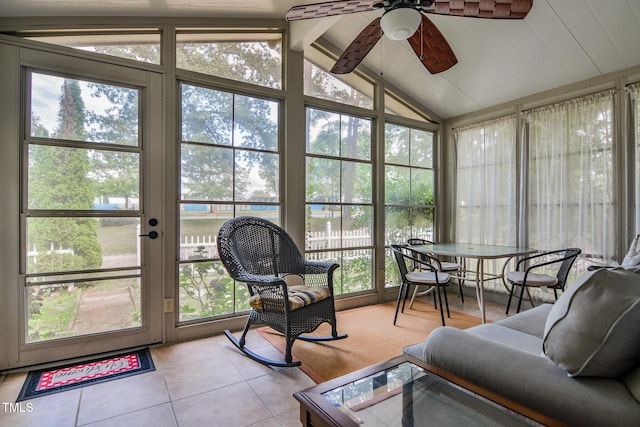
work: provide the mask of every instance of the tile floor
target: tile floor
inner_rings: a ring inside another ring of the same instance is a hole
[[[261,427],[300,426],[298,402],[292,397],[293,393],[314,385],[313,381],[297,368],[270,368],[254,362],[239,353],[224,335],[151,349],[156,371],[37,398],[22,403],[22,413],[7,409],[9,402],[14,403],[26,377],[26,372],[0,377],[0,426],[45,426],[64,427],[68,426],[119,427],[151,426],[156,427],[218,426],[229,427],[260,425]],[[281,358],[280,354],[254,330],[247,340],[253,348],[272,358]],[[477,303],[471,294],[463,305],[453,292],[449,299],[451,309],[479,315]],[[487,302],[487,319],[494,320],[504,317],[504,305]]]

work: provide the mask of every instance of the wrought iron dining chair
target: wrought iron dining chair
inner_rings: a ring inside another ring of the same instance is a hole
[[[450,317],[449,309],[446,291],[441,292],[441,288],[445,287],[449,284],[450,278],[449,274],[442,272],[439,260],[428,255],[416,251],[405,245],[390,245],[393,254],[399,269],[401,280],[393,323],[395,326],[399,311],[404,312],[405,305],[409,290],[412,285],[417,288],[420,286],[427,286],[434,289],[439,300],[442,325],[445,326],[444,312],[443,307],[446,307],[447,317]],[[418,265],[422,271],[409,271],[414,265]],[[444,306],[442,300],[442,293],[444,293]],[[436,296],[434,293],[434,301]]]
[[[544,252],[539,253],[520,259],[516,265],[516,270],[507,272],[505,277],[511,286],[506,312],[508,314],[515,287],[520,286],[521,288],[517,306],[517,314],[520,311],[525,289],[528,287],[546,287],[553,290],[557,301],[558,295],[558,290],[563,291],[565,287],[568,274],[573,264],[582,251],[578,248],[568,248]],[[535,273],[534,270],[543,267],[547,267],[554,264],[560,264],[555,276],[543,273]],[[530,300],[533,305],[533,301],[529,295]]]
[[[463,289],[464,279],[460,277],[464,269],[464,265],[457,262],[453,262],[439,261],[442,268],[442,272],[453,273],[457,276],[458,290],[460,298],[462,303],[464,303]],[[408,245],[412,246],[416,245],[433,244],[435,243],[425,239],[419,238],[411,238],[407,240]],[[417,287],[412,297],[410,304],[410,309],[416,296],[420,296],[420,293],[417,293]],[[438,258],[433,254],[428,254],[433,258]],[[428,290],[421,293],[421,294],[425,294],[430,291]]]
[[[249,302],[251,309],[240,339],[236,339],[228,329],[224,333],[238,349],[252,359],[264,364],[274,366],[299,366],[301,361],[292,361],[292,347],[296,339],[311,341],[325,341],[346,338],[347,334],[338,334],[334,302],[333,273],[340,266],[334,263],[305,260],[289,235],[280,227],[265,219],[249,216],[232,219],[224,223],[219,232],[217,243],[219,256],[229,275],[235,280],[247,284],[250,296]],[[283,362],[268,359],[251,351],[245,346],[247,333],[252,325],[266,325],[285,335],[286,348]],[[302,335],[312,332],[325,322],[331,324],[331,335],[320,337]]]

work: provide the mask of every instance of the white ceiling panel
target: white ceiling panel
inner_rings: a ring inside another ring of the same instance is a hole
[[[611,7],[613,2],[607,2],[590,0],[588,3],[598,21],[622,58],[629,67],[640,62],[640,19],[626,0],[617,0],[619,7]],[[640,1],[634,0],[636,4],[640,4]]]
[[[546,0],[558,16],[581,48],[589,57],[600,73],[607,73],[627,66],[621,54],[613,43],[607,31],[598,19],[589,3],[583,0]],[[604,3],[611,8],[627,9],[626,0],[611,0]]]
[[[505,23],[489,20],[443,17],[438,22],[439,27],[448,40],[458,59],[460,67],[455,66],[442,75],[466,93],[480,105],[485,106],[496,104],[512,98],[504,98],[515,90],[524,90],[526,84],[517,73],[511,72],[511,66],[505,63],[502,46],[506,45],[505,40],[496,27]],[[474,66],[465,66],[472,63]]]
[[[640,65],[640,0],[534,0],[533,8],[525,20],[491,20],[430,15],[458,57],[459,63],[443,73],[432,75],[425,70],[406,41],[396,42],[383,38],[361,64],[373,72],[383,74],[383,78],[444,119],[607,73]],[[324,0],[0,0],[0,18],[7,22],[7,17],[30,16],[129,16],[224,17],[282,19],[289,8],[295,5],[317,3]],[[324,22],[297,23],[291,33],[295,49],[303,49],[320,36],[339,49],[345,49],[354,37],[373,19],[380,15],[381,10],[335,18],[321,18]]]
[[[519,32],[514,35],[519,36],[518,41],[525,51],[531,65],[540,68],[541,74],[545,76],[547,88],[582,80],[598,75],[598,70],[583,48],[576,40],[551,7],[545,2],[539,2],[526,19],[527,33],[520,36]],[[539,39],[541,44],[536,55],[530,55],[528,42],[533,39]]]

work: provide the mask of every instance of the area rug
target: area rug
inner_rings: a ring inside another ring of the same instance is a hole
[[[80,363],[29,372],[18,398],[17,402],[63,391],[138,374],[156,370],[148,348]]]
[[[338,332],[349,334],[347,339],[316,343],[296,340],[292,349],[293,358],[302,362],[301,369],[317,383],[332,379],[379,362],[384,361],[402,354],[402,348],[408,345],[424,341],[433,330],[441,325],[440,312],[431,304],[416,301],[412,309],[405,308],[405,312],[398,315],[396,326],[392,325],[395,308],[395,302],[380,304],[337,312]],[[451,318],[446,318],[446,325],[461,329],[465,329],[482,323],[480,318],[451,310]],[[272,329],[265,326],[257,331],[282,353],[284,353],[284,337]],[[312,335],[330,335],[330,327],[324,323]]]

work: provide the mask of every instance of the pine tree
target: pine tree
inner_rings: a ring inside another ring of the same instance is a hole
[[[91,164],[86,149],[44,145],[31,145],[29,156],[29,203],[31,209],[62,210],[91,210],[93,205],[93,191],[91,180],[87,177]],[[101,247],[97,238],[97,220],[93,218],[78,217],[42,218],[31,218],[29,225],[29,241],[40,253],[53,249],[71,249],[73,254],[53,252],[47,256],[39,255],[37,265],[29,267],[37,271],[60,271],[101,267],[102,261]],[[78,81],[65,79],[63,84],[59,103],[58,126],[54,133],[53,138],[74,141],[82,141],[87,136],[84,129],[85,117],[85,109]]]

